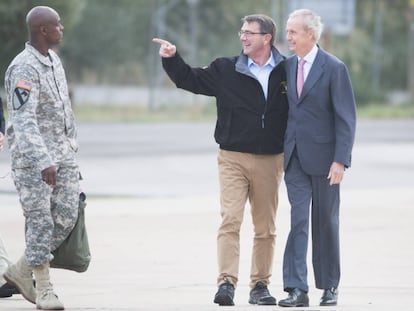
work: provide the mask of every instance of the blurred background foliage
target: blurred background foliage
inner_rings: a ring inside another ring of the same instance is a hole
[[[176,44],[179,51],[190,64],[198,66],[206,65],[218,56],[231,56],[239,53],[241,49],[237,33],[241,25],[240,19],[247,14],[262,13],[272,16],[278,24],[278,45],[284,54],[289,55],[286,45],[284,28],[288,12],[284,12],[283,4],[288,0],[149,0],[17,0],[0,0],[0,71],[3,76],[9,62],[24,46],[27,36],[25,16],[29,9],[36,5],[49,5],[59,12],[65,29],[63,42],[60,47],[61,56],[64,62],[70,83],[86,85],[129,85],[147,87],[172,87],[161,67],[158,52],[159,46],[150,42],[153,37],[164,38]],[[322,47],[341,58],[348,66],[359,106],[390,102],[389,95],[397,92],[409,94],[410,66],[409,62],[410,48],[410,26],[413,20],[409,0],[356,0],[355,27],[350,34],[341,36],[325,34],[320,43]],[[405,103],[412,101],[407,95]]]

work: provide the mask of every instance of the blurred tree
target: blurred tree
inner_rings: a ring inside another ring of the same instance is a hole
[[[152,6],[151,1],[141,0],[121,0],[117,1],[107,0],[90,0],[86,2],[78,23],[70,34],[68,33],[62,50],[71,69],[71,74],[78,80],[89,83],[111,83],[134,84],[146,82],[141,72],[145,71],[145,48],[148,44],[148,32]]]
[[[409,23],[408,15],[409,11],[409,3],[405,0],[386,1],[382,0],[366,0],[357,2],[355,31],[346,38],[340,37],[335,38],[331,51],[342,58],[349,68],[358,104],[363,105],[375,101],[384,101],[388,92],[394,90],[407,90],[407,71]]]
[[[262,13],[273,16],[279,27],[278,41],[284,41],[285,35],[284,31],[287,12],[280,12],[287,0],[128,0],[70,0],[51,0],[47,1],[25,0],[14,1],[0,0],[0,39],[2,43],[0,62],[0,69],[3,74],[8,63],[22,49],[27,37],[25,22],[25,15],[32,6],[42,4],[50,5],[59,11],[65,28],[65,36],[61,49],[70,81],[77,83],[97,83],[160,86],[169,83],[161,68],[158,53],[158,46],[151,42],[151,37],[160,36],[176,44],[179,51],[191,65],[204,66],[218,56],[238,54],[241,48],[237,33],[240,28],[242,16],[253,13]],[[355,29],[350,35],[332,38],[326,48],[343,59],[348,66],[354,86],[358,104],[380,99],[390,90],[407,88],[409,27],[411,20],[408,0],[357,0],[356,19]],[[323,48],[325,43],[321,42]]]
[[[14,1],[8,1],[8,3],[3,0],[0,4],[0,40],[1,44],[0,53],[0,68],[1,76],[4,77],[5,70],[12,59],[24,46],[24,43],[27,39],[27,32],[21,30],[26,29],[25,22],[25,16],[30,8],[29,1],[24,2]]]
[[[25,21],[26,15],[31,8],[38,5],[46,5],[52,7],[58,11],[65,29],[70,31],[71,26],[76,22],[76,18],[82,6],[82,0],[73,0],[69,1],[61,0],[38,1],[34,0],[21,0],[17,1],[9,0],[0,0],[0,40],[1,44],[0,51],[0,73],[3,78],[8,65],[11,61],[24,47],[24,45],[27,40],[26,22]]]
[[[89,83],[134,84],[150,84],[148,74],[154,74],[153,68],[159,60],[157,56],[158,47],[151,42],[152,37],[161,36],[175,43],[181,54],[191,63],[195,65],[203,65],[220,55],[233,55],[239,53],[240,45],[237,34],[241,24],[240,19],[245,15],[254,12],[266,13],[272,0],[264,0],[253,3],[249,0],[232,0],[228,1],[214,0],[120,0],[116,1],[108,0],[87,0],[78,23],[71,33],[67,32],[62,51],[70,68],[74,79]],[[197,17],[192,22],[191,11],[195,7],[197,11]],[[200,29],[196,34],[195,29]]]

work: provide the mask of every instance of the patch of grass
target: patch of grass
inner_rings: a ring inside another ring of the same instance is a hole
[[[155,108],[151,110],[145,107],[139,106],[122,106],[106,105],[102,106],[90,105],[80,105],[74,107],[74,111],[77,121],[130,122],[158,122],[181,121],[201,121],[214,120],[216,115],[216,108],[214,104],[209,105],[166,106]]]
[[[216,107],[214,103],[208,104],[186,105],[177,105],[157,107],[151,110],[142,106],[126,106],[104,105],[100,106],[94,105],[79,105],[74,108],[77,121],[115,122],[185,122],[212,121],[216,119]],[[365,119],[406,119],[410,118],[414,119],[414,104],[397,105],[375,104],[369,104],[358,107],[358,117]]]
[[[371,119],[409,119],[414,118],[414,104],[388,105],[390,104],[370,104],[358,107],[358,117],[362,118]]]

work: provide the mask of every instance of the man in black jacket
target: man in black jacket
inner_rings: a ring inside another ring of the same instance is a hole
[[[287,114],[286,83],[284,65],[284,58],[273,45],[276,33],[276,25],[270,17],[263,15],[249,15],[242,19],[243,24],[239,33],[243,51],[239,56],[217,58],[208,67],[194,68],[185,63],[177,51],[176,46],[165,40],[154,38],[153,42],[160,44],[160,53],[164,69],[177,87],[187,90],[193,93],[216,97],[217,115],[215,138],[220,147],[218,159],[221,199],[221,211],[222,222],[218,231],[218,263],[219,273],[217,281],[219,288],[213,301],[221,305],[234,305],[234,290],[238,282],[240,241],[239,236],[246,202],[249,198],[254,229],[254,237],[250,281],[250,294],[249,303],[263,305],[276,305],[276,299],[270,295],[267,287],[270,282],[275,242],[275,221],[278,202],[278,190],[283,171],[283,140],[286,126]]]
[[[5,123],[5,119],[4,114],[2,100],[0,96],[0,151],[3,147],[4,143]]]

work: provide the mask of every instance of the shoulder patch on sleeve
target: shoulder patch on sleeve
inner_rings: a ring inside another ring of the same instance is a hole
[[[32,86],[31,82],[21,79],[17,81],[17,83],[16,88],[17,88],[29,91],[31,90]]]
[[[28,101],[32,87],[32,86],[31,82],[24,80],[21,79],[17,81],[13,96],[12,102],[14,110],[18,110],[19,109]]]

